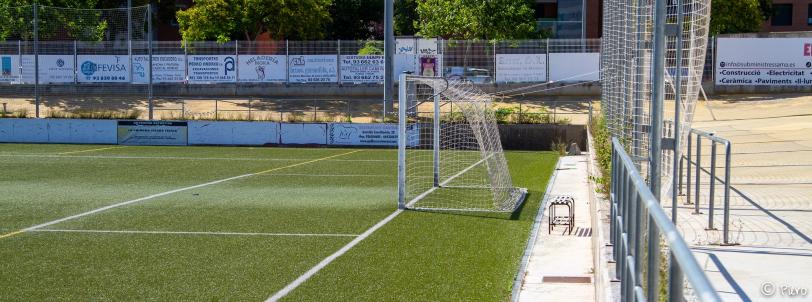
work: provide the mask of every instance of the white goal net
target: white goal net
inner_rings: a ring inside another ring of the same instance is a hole
[[[514,188],[508,169],[491,103],[491,97],[468,82],[408,75],[400,75],[399,90],[399,183],[399,207],[420,210],[456,211],[513,212],[521,203],[527,190]]]

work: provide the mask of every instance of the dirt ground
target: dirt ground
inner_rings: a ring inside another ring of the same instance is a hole
[[[332,122],[380,122],[382,118],[383,101],[372,99],[348,99],[338,96],[334,99],[197,99],[180,100],[159,98],[154,100],[154,118],[166,120],[181,119],[260,120],[301,122],[309,121]],[[44,97],[41,101],[40,116],[52,118],[86,116],[92,113],[104,113],[109,116],[127,118],[136,116],[140,119],[148,119],[148,103],[147,99],[129,98],[79,99],[71,98]],[[574,124],[587,124],[590,101],[597,98],[588,96],[568,96],[566,97],[530,97],[496,98],[493,105],[496,108],[511,108],[514,115],[527,114],[546,114],[556,121]],[[12,116],[24,115],[28,117],[35,117],[35,103],[33,99],[9,98],[0,98],[0,110]],[[446,112],[454,110],[445,105],[441,111]]]

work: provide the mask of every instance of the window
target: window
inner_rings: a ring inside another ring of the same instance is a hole
[[[557,2],[536,2],[535,5],[535,18],[538,20],[553,20],[557,19],[558,15]]]
[[[808,4],[808,16],[807,25],[812,25],[812,4]]]
[[[792,26],[793,4],[773,4],[773,14],[771,20],[771,25],[776,26]]]

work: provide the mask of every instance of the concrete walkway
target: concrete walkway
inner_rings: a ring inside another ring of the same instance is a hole
[[[548,221],[549,209],[545,208],[543,219],[538,231],[538,235],[530,257],[522,286],[519,292],[519,301],[595,301],[595,291],[593,279],[592,229],[589,203],[590,199],[587,165],[587,155],[561,157],[554,181],[551,185],[549,195],[545,196],[545,207],[554,196],[569,195],[575,199],[575,226],[571,233],[563,226],[558,226],[548,234]]]
[[[692,245],[700,264],[704,266],[715,287],[726,301],[812,301],[812,209],[812,97],[804,95],[786,97],[762,96],[758,97],[732,96],[726,99],[699,103],[692,127],[713,132],[732,141],[732,177],[730,242],[735,246],[722,246],[723,192],[721,185],[717,184],[715,198],[714,229],[708,231],[708,187],[710,176],[703,174],[701,181],[704,193],[700,194],[701,214],[693,214],[693,205],[681,204],[677,225],[688,243]],[[703,141],[703,167],[708,167],[710,150],[708,142]],[[724,177],[723,157],[719,157],[717,176]],[[793,288],[802,291],[793,297],[790,292]],[[720,147],[720,155],[725,154]]]

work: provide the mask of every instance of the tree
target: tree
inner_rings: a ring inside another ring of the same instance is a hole
[[[194,6],[186,10],[177,12],[177,16],[181,34],[184,41],[196,41],[215,40],[222,43],[232,40],[242,39],[253,40],[260,34],[267,32],[275,39],[299,39],[304,40],[324,38],[324,28],[330,21],[329,8],[333,0],[299,0],[295,1],[275,0],[196,0]]]
[[[102,18],[102,14],[97,11],[81,11],[72,9],[91,9],[96,7],[97,0],[8,0],[0,0],[0,19],[4,20],[0,24],[0,40],[14,39],[33,40],[33,4],[37,3],[39,7],[38,14],[39,40],[60,39],[74,39],[88,41],[98,41],[104,39],[104,35],[109,25],[107,21]]]
[[[710,35],[737,33],[757,32],[761,28],[763,21],[767,19],[770,15],[770,2],[765,0],[712,0],[712,6],[710,24]]]
[[[417,11],[420,19],[415,23],[419,35],[430,37],[438,36],[447,39],[520,39],[532,37],[536,31],[536,25],[534,17],[534,11],[527,0],[425,0],[417,3]]]
[[[382,24],[383,18],[383,0],[335,0],[330,8],[332,23],[328,26],[329,38],[333,39],[354,40],[361,40],[375,38],[382,38],[382,31],[375,30]]]
[[[417,34],[416,21],[419,17],[417,11],[417,0],[399,0],[394,3],[394,29],[395,35],[410,36]]]

